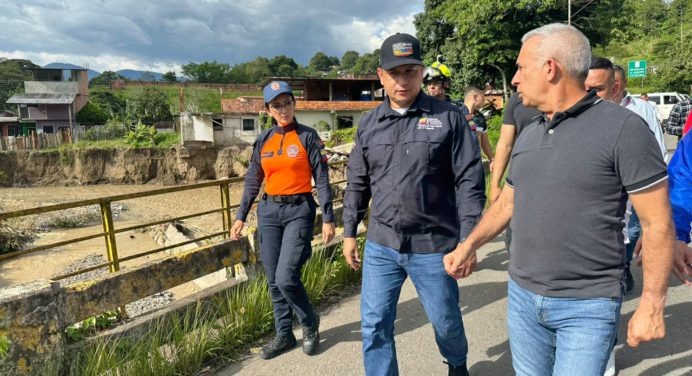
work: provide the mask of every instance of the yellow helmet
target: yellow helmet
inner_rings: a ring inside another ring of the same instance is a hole
[[[426,82],[433,80],[447,81],[451,80],[451,70],[445,65],[438,61],[435,62],[425,69],[423,81]]]

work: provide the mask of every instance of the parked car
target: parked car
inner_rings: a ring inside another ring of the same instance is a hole
[[[681,101],[686,100],[688,98],[685,94],[681,94],[676,92],[661,92],[657,93],[648,93],[648,101],[655,103],[661,115],[663,122],[667,121],[670,113],[674,105]],[[631,93],[630,96],[638,98],[640,94],[635,94]]]

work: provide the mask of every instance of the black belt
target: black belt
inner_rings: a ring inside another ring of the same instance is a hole
[[[311,193],[307,193],[291,195],[285,195],[277,196],[271,195],[264,193],[262,199],[267,201],[276,203],[293,204],[300,203],[307,199],[313,195]]]

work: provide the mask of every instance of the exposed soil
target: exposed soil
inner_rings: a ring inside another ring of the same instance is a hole
[[[179,145],[170,149],[71,149],[40,151],[24,151],[5,153],[0,153],[0,186],[70,185],[99,184],[143,184],[147,183],[176,184],[202,180],[244,175],[251,148],[230,147],[225,149],[207,148],[185,148]]]

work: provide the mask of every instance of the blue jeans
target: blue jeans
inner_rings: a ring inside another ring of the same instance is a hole
[[[446,274],[442,261],[444,253],[424,254],[400,253],[396,250],[367,240],[363,258],[361,309],[364,365],[366,375],[398,375],[398,370],[394,336],[394,326],[397,304],[402,286],[406,278],[410,276],[425,311],[432,324],[440,353],[452,365],[463,365],[466,361],[468,347],[464,331],[460,309],[458,305],[459,293],[457,282]]]
[[[615,344],[622,300],[613,298],[578,299],[566,298],[553,298],[541,296],[522,288],[510,279],[508,285],[508,326],[513,366],[517,376],[603,376],[609,356]]]

